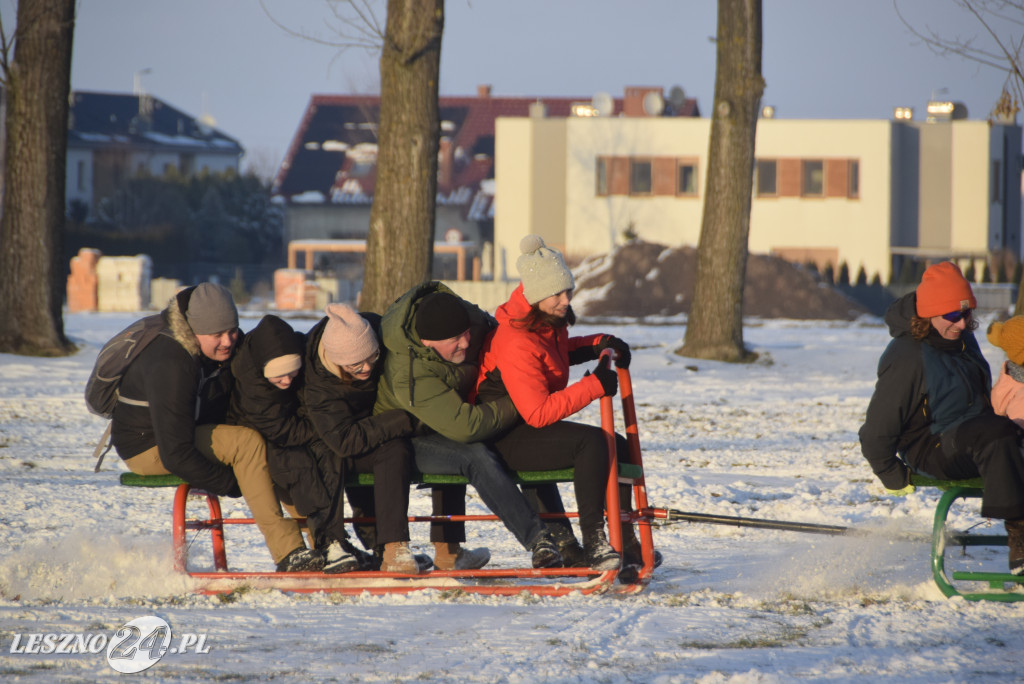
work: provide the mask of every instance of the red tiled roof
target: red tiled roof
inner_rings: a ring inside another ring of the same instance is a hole
[[[311,191],[321,192],[328,202],[367,202],[371,200],[375,181],[375,169],[357,180],[363,197],[345,197],[343,186],[352,178],[349,174],[353,166],[351,150],[359,144],[376,144],[376,123],[379,119],[379,95],[313,95],[275,180],[274,193],[289,197]],[[528,117],[531,104],[544,103],[549,117],[568,117],[574,103],[589,102],[589,97],[538,97],[442,96],[439,100],[440,120],[451,123],[450,130],[442,130],[442,137],[450,139],[450,174],[440,174],[438,196],[453,201],[463,197],[468,211],[481,181],[493,178],[494,134],[496,117]],[[690,99],[676,116],[699,116],[696,101]],[[624,98],[614,98],[614,115],[622,114]]]

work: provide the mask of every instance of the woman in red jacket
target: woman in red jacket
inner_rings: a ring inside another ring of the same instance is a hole
[[[522,254],[516,262],[523,282],[496,312],[498,326],[485,345],[477,387],[479,399],[486,402],[505,392],[510,396],[523,421],[495,441],[492,445],[511,468],[518,470],[548,470],[575,467],[574,481],[586,566],[602,570],[616,567],[621,559],[608,543],[604,530],[603,514],[608,468],[607,444],[602,428],[563,420],[595,400],[617,392],[617,373],[603,363],[575,383],[569,384],[569,366],[596,359],[605,347],[616,351],[616,366],[628,367],[631,353],[627,344],[612,335],[569,336],[568,327],[576,321],[570,303],[575,282],[559,251],[547,247],[539,236],[529,234],[520,244]],[[630,524],[623,525],[623,567],[642,565],[640,546]],[[619,453],[626,453],[626,441],[617,434]],[[629,491],[627,487],[622,498],[623,508],[629,505]]]

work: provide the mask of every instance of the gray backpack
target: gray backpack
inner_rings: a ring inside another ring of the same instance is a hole
[[[161,314],[154,314],[136,321],[105,343],[98,355],[93,369],[86,384],[84,396],[89,412],[109,420],[118,401],[147,407],[147,402],[120,398],[118,390],[124,374],[130,365],[147,346],[161,333],[168,329]],[[109,424],[94,452],[94,456],[99,456],[94,470],[98,471],[104,457],[110,447],[109,438],[111,429]]]

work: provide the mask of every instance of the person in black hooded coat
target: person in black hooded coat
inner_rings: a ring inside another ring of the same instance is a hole
[[[331,450],[319,438],[300,401],[300,391],[304,381],[302,357],[305,345],[305,336],[279,317],[267,314],[245,337],[231,365],[236,385],[230,400],[227,422],[248,427],[261,433],[268,443],[267,461],[270,473],[284,503],[292,505],[298,514],[307,517],[316,547],[328,554],[324,572],[336,573],[372,567],[371,555],[359,551],[350,544],[345,527],[343,503],[341,499],[342,477],[329,455]],[[357,517],[362,517],[362,510],[373,510],[372,491],[353,487],[349,492],[349,498]],[[357,534],[369,550],[375,545],[374,525],[364,525],[357,529]]]
[[[346,470],[374,475],[374,508],[378,535],[377,546],[382,571],[419,574],[432,563],[428,556],[413,553],[409,547],[408,508],[412,466],[412,448],[408,439],[417,429],[411,416],[400,408],[373,416],[382,358],[379,343],[380,316],[370,312],[360,313],[345,304],[330,304],[326,309],[326,316],[308,332],[305,354],[306,377],[302,392],[302,402],[319,436],[329,446],[330,456],[321,463],[333,463],[344,474]]]

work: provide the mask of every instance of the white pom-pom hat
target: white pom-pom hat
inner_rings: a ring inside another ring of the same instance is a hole
[[[547,247],[539,235],[531,234],[522,239],[520,245],[521,256],[517,260],[517,267],[522,280],[524,296],[531,305],[560,292],[574,289],[575,285],[571,271],[567,268],[561,253],[557,250]]]

